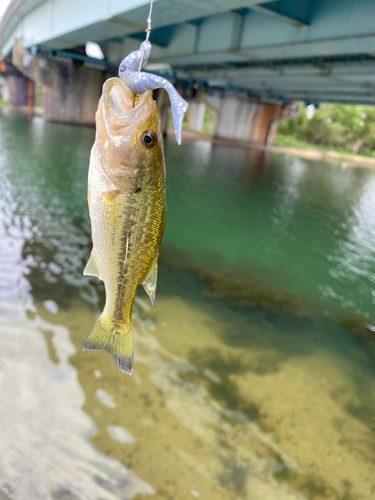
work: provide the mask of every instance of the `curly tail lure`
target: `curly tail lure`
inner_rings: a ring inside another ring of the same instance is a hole
[[[149,73],[141,72],[141,70],[147,62],[150,55],[152,46],[149,41],[149,37],[151,30],[151,23],[152,1],[151,3],[150,12],[147,19],[146,40],[140,46],[139,50],[131,52],[128,56],[124,58],[119,67],[119,77],[124,81],[135,97],[149,90],[154,90],[160,88],[165,89],[168,93],[170,99],[172,110],[174,125],[175,136],[178,144],[181,144],[181,132],[184,115],[188,107],[188,103],[180,96],[172,84],[167,80],[157,75]]]

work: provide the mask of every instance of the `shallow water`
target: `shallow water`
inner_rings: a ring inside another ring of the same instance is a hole
[[[135,336],[135,363],[132,377],[122,374],[105,352],[81,352],[81,345],[104,304],[103,288],[98,280],[81,275],[90,251],[90,227],[86,202],[86,177],[94,130],[60,125],[3,113],[0,119],[0,499],[185,499],[190,498],[272,500],[362,500],[375,498],[375,170],[276,155],[264,158],[263,153],[188,141],[179,147],[171,141],[166,144],[168,221],[161,252],[158,291],[154,308],[140,289],[134,308]]]

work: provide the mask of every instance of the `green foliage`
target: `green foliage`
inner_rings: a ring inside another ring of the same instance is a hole
[[[43,108],[44,103],[43,100],[43,87],[41,84],[37,83],[36,82],[35,87],[34,106],[38,108]]]
[[[201,132],[203,134],[212,135],[214,131],[216,113],[213,109],[208,106],[205,107],[205,112],[203,126]]]
[[[368,106],[357,106],[345,105],[325,104],[320,108],[315,110],[313,116],[309,118],[308,113],[308,107],[304,106],[299,117],[295,119],[282,122],[279,126],[278,131],[278,135],[282,137],[291,136],[300,141],[331,148],[340,148],[355,154],[360,153],[369,153],[375,150],[375,108]]]

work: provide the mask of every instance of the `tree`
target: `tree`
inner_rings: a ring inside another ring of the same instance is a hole
[[[375,150],[375,108],[368,106],[359,106],[328,104],[324,104],[321,108],[315,109],[313,115],[309,106],[303,106],[300,116],[293,120],[283,122],[279,125],[278,134],[282,136],[293,136],[298,140],[322,146],[345,149],[354,153],[364,153]]]

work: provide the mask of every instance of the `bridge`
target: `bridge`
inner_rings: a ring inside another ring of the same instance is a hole
[[[293,115],[289,104],[300,99],[309,103],[332,102],[359,104],[375,104],[375,2],[370,0],[280,0],[269,2],[258,0],[157,0],[154,4],[151,39],[153,47],[148,69],[159,73],[175,82],[189,98],[201,95],[219,111],[216,134],[265,141],[275,121]],[[75,121],[74,110],[79,98],[86,99],[77,89],[76,79],[89,88],[100,87],[104,77],[115,73],[120,61],[142,41],[150,2],[142,0],[16,0],[12,0],[0,24],[0,58],[13,63],[24,76],[42,82],[47,88],[47,116],[64,119],[65,106],[55,104],[64,84],[76,89],[77,99],[71,99],[71,121]],[[86,41],[98,42],[104,55],[102,61],[85,55]],[[81,122],[89,121],[93,111],[88,105]],[[253,119],[256,115],[261,123],[256,134]]]

